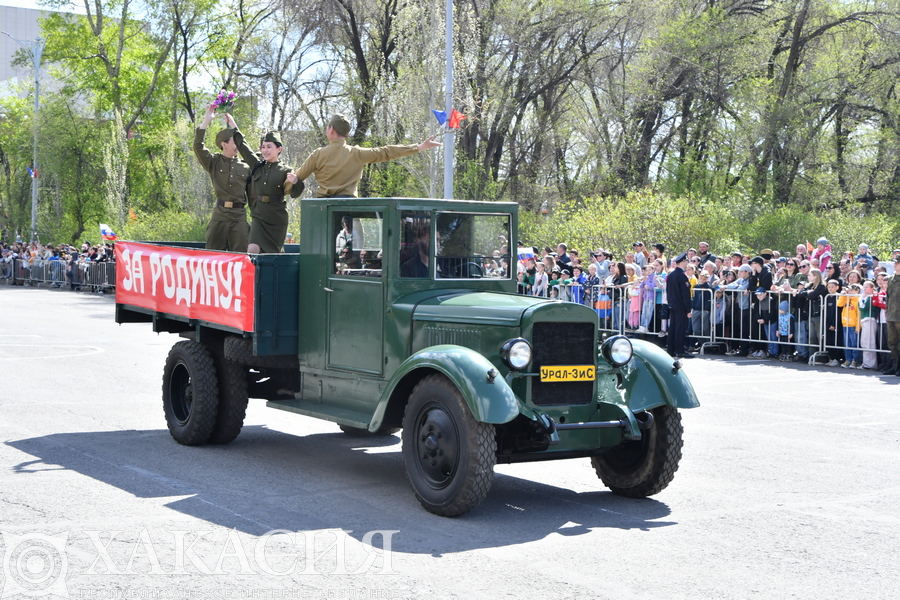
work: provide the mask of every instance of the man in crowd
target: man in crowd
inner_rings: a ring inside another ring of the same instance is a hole
[[[738,347],[732,349],[730,353],[732,355],[745,357],[749,355],[750,348],[751,316],[749,281],[750,276],[753,270],[750,265],[741,265],[738,269],[738,279],[724,287],[730,291],[732,303],[731,337],[740,339]]]
[[[433,136],[417,145],[390,145],[377,148],[364,148],[348,145],[346,140],[351,128],[349,121],[341,114],[332,117],[325,131],[329,144],[314,151],[294,174],[302,181],[314,174],[318,185],[317,198],[340,197],[356,198],[363,170],[367,164],[387,161],[421,152],[441,145]],[[289,193],[293,185],[289,180],[284,186],[284,192]]]
[[[207,129],[215,116],[216,105],[209,104],[204,119],[195,132],[193,150],[200,163],[210,176],[217,201],[206,229],[206,248],[214,250],[229,250],[233,252],[247,252],[249,236],[249,230],[246,218],[246,180],[250,173],[250,167],[238,157],[238,150],[234,140],[234,129],[230,128],[223,129],[216,134],[215,143],[222,152],[213,154],[205,146],[204,141]]]
[[[716,256],[709,252],[709,245],[706,241],[701,241],[698,245],[698,255],[700,259],[699,266],[703,266],[707,262],[711,262],[715,264]]]
[[[641,241],[638,241],[633,244],[633,249],[635,256],[635,263],[639,265],[642,269],[646,266],[647,262],[647,256],[644,245]]]
[[[564,243],[559,243],[557,250],[557,263],[567,265],[571,262],[571,258],[567,252],[567,245]]]
[[[669,312],[669,330],[667,344],[668,353],[672,356],[678,358],[693,358],[693,355],[686,353],[684,346],[687,329],[687,322],[691,314],[690,283],[684,270],[687,260],[686,252],[677,256],[674,260],[675,267],[668,275],[666,279],[666,290]]]

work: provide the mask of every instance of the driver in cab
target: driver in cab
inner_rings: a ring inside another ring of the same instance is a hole
[[[416,232],[416,237],[415,244],[418,251],[413,257],[405,262],[401,265],[400,274],[401,278],[426,278],[430,276],[430,257],[429,253],[430,235],[430,227],[426,226],[422,226]],[[441,238],[438,232],[436,243],[436,254],[440,251]],[[438,270],[437,277],[441,276],[439,268]]]

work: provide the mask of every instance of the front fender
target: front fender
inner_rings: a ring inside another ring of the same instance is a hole
[[[638,412],[665,404],[676,408],[694,408],[699,406],[697,395],[686,374],[680,369],[673,367],[674,359],[656,345],[640,340],[632,340],[634,355],[627,365],[621,368],[623,379],[623,385],[626,391],[625,397],[632,412]]]
[[[499,373],[490,381],[488,373],[491,369],[495,369],[494,365],[479,353],[468,348],[454,345],[440,345],[430,347],[417,352],[404,361],[392,377],[382,395],[370,426],[376,429],[382,422],[390,400],[399,385],[418,370],[425,369],[441,372],[457,387],[471,411],[475,419],[481,422],[497,424],[509,422],[519,415],[519,404],[511,388]]]

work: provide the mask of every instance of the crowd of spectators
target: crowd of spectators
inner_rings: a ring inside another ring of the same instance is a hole
[[[59,288],[65,287],[78,292],[83,286],[99,293],[104,293],[107,281],[105,271],[101,282],[91,265],[114,262],[114,252],[110,243],[94,245],[85,242],[79,247],[63,244],[56,246],[49,244],[45,245],[35,241],[31,242],[16,241],[10,244],[0,242],[0,280],[12,281],[24,285],[45,281],[50,281],[52,287]]]
[[[685,271],[691,286],[692,309],[687,340],[695,352],[709,339],[712,328],[728,355],[798,362],[814,359],[823,337],[828,355],[816,357],[827,366],[895,372],[899,369],[889,353],[885,297],[896,260],[900,272],[900,248],[881,260],[870,252],[867,244],[861,243],[855,251],[834,251],[828,240],[821,237],[816,244],[798,244],[793,252],[781,253],[767,248],[753,254],[738,252],[716,256],[705,241],[687,250]],[[518,279],[519,292],[585,304],[596,309],[602,327],[640,337],[668,336],[667,276],[674,267],[663,244],[646,245],[639,241],[619,261],[611,250],[599,249],[584,257],[563,243],[554,249],[519,246]]]

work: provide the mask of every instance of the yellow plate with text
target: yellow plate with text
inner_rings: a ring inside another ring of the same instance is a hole
[[[540,382],[567,382],[594,381],[596,377],[596,367],[592,365],[586,365],[582,366],[544,366],[540,367]]]

